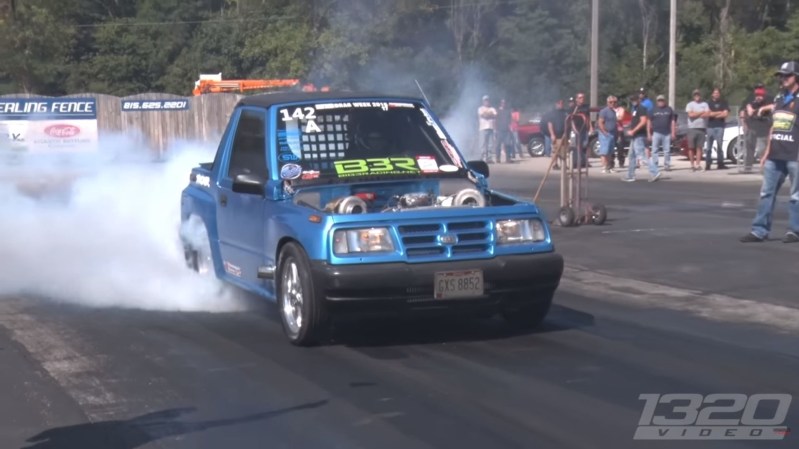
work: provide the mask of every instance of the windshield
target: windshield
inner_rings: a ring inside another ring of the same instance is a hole
[[[316,180],[333,181],[356,177],[414,177],[437,176],[448,173],[458,173],[464,164],[442,131],[422,104],[406,102],[361,102],[313,103],[283,107],[278,110],[277,148],[281,179]]]

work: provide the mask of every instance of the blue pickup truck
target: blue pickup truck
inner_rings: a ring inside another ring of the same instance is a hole
[[[548,225],[538,207],[488,188],[488,166],[482,161],[466,162],[426,102],[417,98],[366,94],[319,92],[283,92],[245,97],[236,105],[213,161],[200,164],[190,172],[190,183],[182,192],[180,234],[189,268],[277,302],[286,336],[295,345],[317,344],[334,315],[347,312],[477,311],[482,314],[501,313],[510,324],[527,328],[535,327],[546,317],[563,271],[564,261],[554,248]]]

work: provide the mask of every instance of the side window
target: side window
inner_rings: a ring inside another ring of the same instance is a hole
[[[233,140],[227,176],[233,178],[240,174],[246,174],[258,176],[265,180],[267,179],[266,141],[265,136],[266,115],[264,111],[244,109],[240,116]]]

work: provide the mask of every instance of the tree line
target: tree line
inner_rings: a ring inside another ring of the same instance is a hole
[[[589,87],[591,1],[550,0],[0,0],[0,94],[24,92],[55,96],[88,91],[122,96],[147,92],[165,92],[188,96],[199,73],[222,73],[225,78],[295,78],[336,88],[376,90],[417,94],[416,79],[431,99],[443,108],[455,101],[466,83],[477,78],[486,91],[508,97],[517,107],[541,106]],[[775,88],[771,74],[783,59],[799,59],[799,14],[795,0],[678,0],[678,101],[683,105],[693,88],[720,87],[731,102],[741,101],[758,81]],[[644,85],[652,92],[667,93],[670,0],[600,0],[600,95],[625,95]]]

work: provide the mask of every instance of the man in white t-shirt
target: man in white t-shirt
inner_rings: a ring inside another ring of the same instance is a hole
[[[497,112],[495,108],[491,107],[489,97],[485,94],[482,98],[482,104],[478,109],[479,135],[479,141],[482,155],[482,159],[488,163],[493,163],[490,149],[493,135],[494,135]]]

